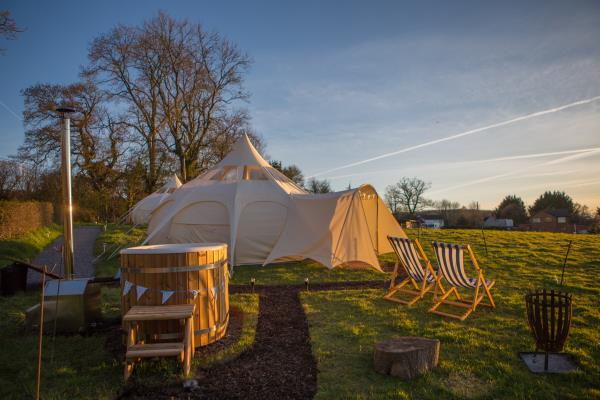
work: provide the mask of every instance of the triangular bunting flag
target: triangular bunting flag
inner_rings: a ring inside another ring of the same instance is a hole
[[[130,282],[126,280],[125,279],[123,290],[123,296],[127,295],[132,287],[133,287],[133,284]]]
[[[192,294],[194,300],[196,298],[198,294],[198,290],[193,290],[192,291],[191,290]]]
[[[168,300],[174,293],[174,291],[164,290],[162,290],[162,300],[161,304],[165,304]]]
[[[137,285],[136,288],[137,300],[139,300],[142,296],[148,289],[148,288],[143,286]]]
[[[216,296],[217,287],[212,287],[211,289],[213,300]]]

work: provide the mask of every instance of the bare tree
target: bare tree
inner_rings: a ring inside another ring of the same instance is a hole
[[[107,111],[105,94],[90,81],[67,85],[38,84],[25,89],[23,93],[25,100],[24,120],[26,129],[24,144],[19,149],[19,158],[49,169],[57,168],[60,151],[61,123],[54,109],[61,104],[68,104],[78,111],[72,115],[72,150],[76,176],[81,187],[88,187],[97,194],[90,197],[103,205],[107,213],[109,197],[114,194],[114,190],[121,175],[120,163],[125,149],[124,144],[127,132],[126,126]]]
[[[11,160],[0,160],[0,199],[9,199],[13,198],[18,187],[19,179],[19,173],[18,164]]]
[[[132,127],[136,129],[145,142],[148,162],[147,190],[153,189],[160,175],[162,167],[159,162],[159,143],[179,160],[180,175],[185,179],[193,178],[217,162],[215,155],[224,149],[229,150],[232,142],[244,133],[251,133],[248,124],[249,118],[244,111],[232,109],[234,103],[248,99],[248,94],[242,87],[244,75],[250,64],[250,59],[239,51],[236,46],[216,33],[206,33],[200,25],[185,20],[179,21],[162,12],[139,27],[118,26],[109,33],[94,40],[89,55],[91,64],[86,73],[111,84],[111,94],[127,103]]]
[[[211,148],[216,141],[223,142],[223,137],[231,136],[234,140],[241,132],[237,128],[246,126],[249,116],[244,112],[231,109],[231,104],[245,100],[249,97],[242,87],[244,75],[250,64],[250,59],[239,51],[236,46],[216,33],[206,33],[200,25],[191,23],[186,20],[178,21],[160,12],[158,16],[145,25],[144,34],[147,41],[156,44],[159,53],[163,55],[163,79],[159,88],[160,103],[169,136],[165,143],[179,159],[183,176],[193,177],[202,172],[200,157],[207,152],[211,154]]]
[[[441,199],[443,200],[433,202],[433,207],[435,207],[449,226],[455,225],[459,215],[461,206],[459,202],[453,201],[446,199]]]
[[[147,164],[145,170],[144,178],[146,192],[154,191],[159,180],[162,166],[159,151],[159,134],[164,122],[160,108],[159,87],[163,79],[164,72],[162,55],[151,45],[144,40],[141,28],[119,25],[108,33],[97,38],[92,42],[88,56],[91,65],[84,70],[84,75],[93,78],[100,84],[109,86],[108,92],[112,98],[122,102],[125,106],[127,117],[126,124],[137,133],[145,150],[144,160]]]
[[[397,214],[401,209],[401,199],[402,195],[399,189],[396,184],[392,185],[388,185],[385,190],[384,198],[386,204],[393,214]]]
[[[11,16],[10,11],[6,10],[0,10],[0,37],[7,39],[12,40],[16,39],[17,34],[24,31],[20,28],[19,28],[14,20]],[[0,48],[0,54],[4,52],[4,49]]]
[[[403,177],[394,185],[395,189],[395,194],[397,197],[397,204],[401,209],[413,214],[418,211],[419,211],[429,204],[429,201],[422,196],[430,188],[430,184],[418,178],[411,178]]]

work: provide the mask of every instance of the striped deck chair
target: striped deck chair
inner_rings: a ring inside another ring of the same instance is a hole
[[[495,304],[490,291],[494,284],[494,281],[485,280],[482,269],[480,268],[474,253],[472,249],[469,245],[465,246],[444,243],[432,242],[438,265],[438,274],[436,279],[439,283],[444,278],[451,287],[451,288],[439,298],[436,290],[434,293],[434,298],[435,304],[429,311],[439,315],[458,319],[463,321],[476,309],[478,305],[487,306],[494,308]],[[464,249],[466,249],[470,258],[471,262],[477,273],[477,278],[471,278],[466,275],[464,264]],[[456,314],[448,312],[442,312],[437,310],[442,304],[459,307],[468,309],[461,314]],[[472,300],[464,300],[459,293],[458,288],[470,289],[474,291]],[[448,296],[454,293],[458,301],[447,300]],[[483,298],[487,295],[489,303],[482,303]]]
[[[388,239],[397,257],[397,261],[395,265],[389,289],[383,299],[407,305],[412,305],[421,298],[432,288],[435,283],[435,272],[432,266],[418,241],[400,237],[388,236]],[[407,277],[399,283],[395,284],[398,274],[399,264],[405,270]],[[397,293],[404,293],[413,296],[408,300],[404,300],[394,297]],[[408,284],[412,285],[414,289],[403,288]],[[444,289],[438,281],[440,290],[445,293]],[[421,259],[425,264],[425,269],[421,263]]]

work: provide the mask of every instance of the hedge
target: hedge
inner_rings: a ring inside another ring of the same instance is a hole
[[[53,223],[54,209],[52,204],[47,202],[39,202],[29,201],[25,202],[13,201],[0,201],[0,240],[4,240],[13,238],[43,226],[47,226]]]

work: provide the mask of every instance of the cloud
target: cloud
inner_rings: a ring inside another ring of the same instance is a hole
[[[420,144],[407,147],[380,155],[330,169],[312,174],[306,178],[310,178],[326,174],[332,172],[372,162],[422,148],[445,142],[488,131],[493,129],[523,121],[562,111],[571,108],[592,103],[600,99],[600,95],[587,99],[585,99],[544,110],[512,118],[508,120],[469,130],[441,138],[425,142]]]
[[[481,178],[440,189],[429,192],[428,195],[435,194],[445,193],[447,192],[462,188],[492,181],[521,174],[530,170],[553,165],[561,164],[575,160],[591,157],[600,154],[600,149],[586,151],[588,152],[562,157],[557,159],[536,164],[525,169],[518,169],[499,174],[489,176]]]
[[[508,161],[533,159],[561,155],[572,154],[576,156],[582,153],[585,153],[596,150],[600,150],[600,147],[589,147],[582,149],[557,151],[540,153],[516,155],[474,160],[442,163],[429,163],[424,166],[420,166],[420,169],[424,167],[429,168],[444,169],[460,167],[461,168],[476,164],[490,163]],[[332,176],[328,176],[327,179],[332,180],[354,177],[394,172],[405,171],[408,169],[406,168],[395,168],[391,169],[387,169],[371,171],[365,171],[342,175]],[[538,173],[527,175],[530,176],[542,176]]]

